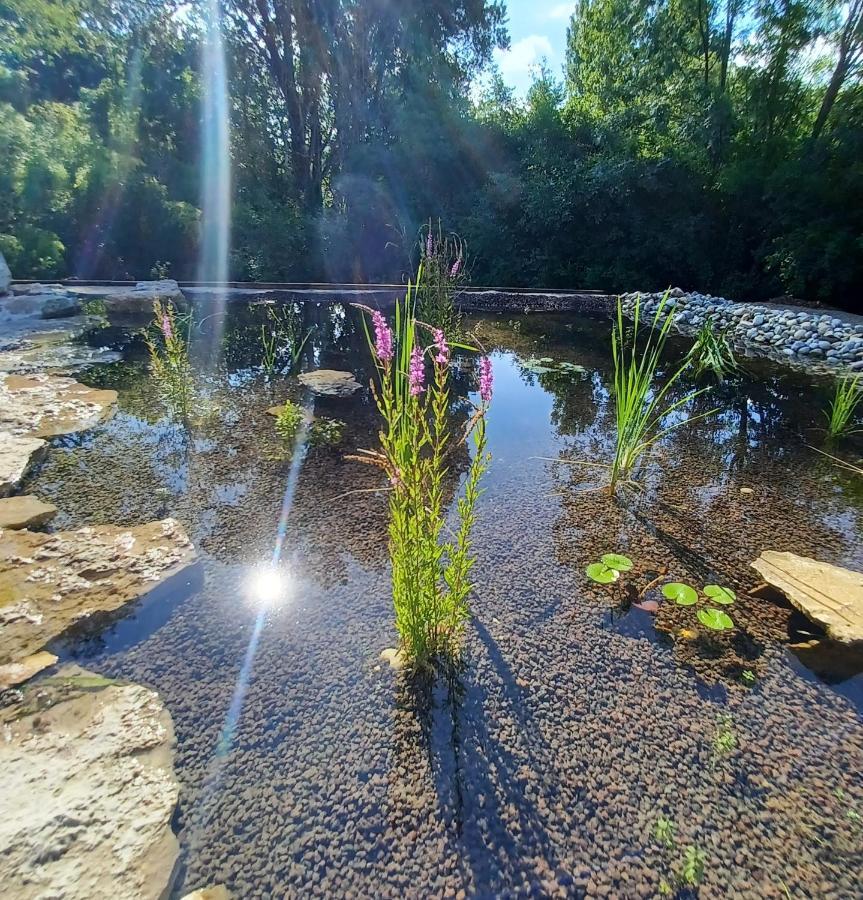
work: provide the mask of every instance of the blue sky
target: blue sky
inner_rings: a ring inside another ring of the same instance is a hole
[[[524,96],[531,81],[531,69],[539,64],[544,57],[555,75],[560,76],[565,62],[566,32],[570,17],[575,7],[575,0],[507,0],[508,19],[511,47],[508,51],[495,50],[495,58],[505,82],[514,88],[518,96]]]

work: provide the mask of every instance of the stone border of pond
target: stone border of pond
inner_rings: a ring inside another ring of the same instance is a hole
[[[863,373],[863,317],[842,313],[812,311],[790,306],[732,302],[723,298],[697,293],[686,293],[675,287],[668,296],[677,306],[674,323],[677,332],[691,335],[696,333],[706,321],[711,321],[718,330],[725,333],[735,348],[749,355],[766,356],[809,371],[833,373]],[[632,317],[636,299],[640,297],[641,318],[653,317],[665,292],[621,294],[624,313]]]

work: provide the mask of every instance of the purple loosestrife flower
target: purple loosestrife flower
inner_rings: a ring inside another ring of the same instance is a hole
[[[393,337],[392,332],[384,318],[379,311],[373,311],[373,324],[375,332],[375,351],[378,358],[381,362],[386,363],[392,360],[394,356],[393,345]]]
[[[480,395],[483,403],[487,404],[490,403],[492,395],[493,377],[491,359],[487,356],[483,356],[480,361]]]
[[[426,256],[430,257],[434,255],[434,242],[431,227],[429,227],[429,231],[427,236],[426,247]]]
[[[165,313],[162,318],[161,327],[164,336],[166,341],[170,341],[173,335],[170,317]]]
[[[450,272],[450,277],[455,278],[458,274],[460,270],[462,262],[461,256],[455,260],[452,266]]]
[[[417,396],[425,390],[425,372],[423,358],[423,353],[421,347],[415,346],[411,354],[409,373],[409,387],[411,396]]]
[[[450,349],[446,341],[445,335],[441,329],[434,329],[433,334],[435,346],[437,350],[437,354],[434,361],[442,366],[448,364],[450,356]]]

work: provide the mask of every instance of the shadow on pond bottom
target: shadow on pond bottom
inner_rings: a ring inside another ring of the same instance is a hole
[[[120,388],[119,413],[78,440],[62,442],[26,487],[61,508],[57,529],[98,522],[133,524],[172,514],[183,523],[203,557],[203,585],[190,593],[146,603],[104,636],[68,650],[97,671],[158,689],[176,723],[183,873],[174,894],[221,882],[242,898],[309,895],[654,897],[702,863],[701,887],[679,887],[680,897],[863,896],[863,733],[860,671],[808,670],[786,644],[806,638],[788,606],[748,597],[758,578],[748,564],[764,549],[788,550],[858,569],[863,567],[860,488],[811,449],[828,386],[752,361],[743,377],[719,386],[703,401],[721,412],[667,436],[642,474],[642,488],[612,499],[601,487],[603,470],[549,462],[556,459],[609,460],[613,442],[608,321],[572,317],[488,318],[473,322],[494,352],[496,392],[488,423],[493,463],[478,507],[476,589],[462,672],[417,692],[378,657],[394,641],[386,546],[386,501],[377,472],[343,459],[343,452],[376,445],[377,418],[366,389],[349,399],[317,398],[314,413],[346,422],[342,447],[312,447],[303,460],[287,526],[282,568],[292,585],[284,603],[266,608],[249,600],[249,579],[273,552],[290,465],[266,408],[304,395],[294,379],[260,374],[259,311],[238,303],[229,308],[220,365],[199,365],[200,420],[187,431],[164,417],[135,343],[127,345],[127,363],[82,376]],[[706,636],[689,609],[662,602],[655,616],[627,606],[625,585],[593,585],[584,575],[585,564],[612,550],[636,563],[627,577],[643,586],[657,571],[689,584],[724,583],[737,591],[733,631]],[[312,331],[300,367],[345,369],[369,383],[364,337],[352,310],[310,305],[299,310]],[[467,368],[457,390],[472,389]],[[686,348],[672,340],[669,359]]]

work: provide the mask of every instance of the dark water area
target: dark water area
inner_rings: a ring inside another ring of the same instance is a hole
[[[100,523],[137,524],[170,515],[182,522],[202,556],[201,576],[192,590],[147,600],[108,632],[66,651],[91,669],[158,689],[176,724],[183,869],[173,895],[222,882],[237,896],[484,896],[653,897],[681,871],[688,847],[704,852],[703,885],[681,897],[863,897],[863,660],[801,648],[818,631],[782,602],[746,595],[760,580],[750,564],[763,549],[787,550],[860,570],[863,566],[863,488],[816,451],[832,384],[755,360],[743,360],[744,373],[695,398],[688,412],[718,411],[665,436],[639,476],[639,486],[608,496],[601,467],[613,455],[609,321],[577,315],[493,316],[467,320],[494,358],[495,394],[488,421],[492,464],[477,511],[475,590],[462,670],[427,686],[408,686],[378,655],[396,642],[388,576],[386,500],[379,472],[344,457],[376,443],[378,417],[367,388],[348,399],[310,397],[292,376],[267,380],[260,368],[264,307],[242,300],[220,313],[201,300],[192,337],[198,399],[188,428],[169,418],[147,373],[146,352],[133,323],[90,336],[124,349],[124,362],[89,370],[80,380],[120,390],[117,414],[94,431],[60,442],[25,487],[61,508],[55,529]],[[253,603],[249,583],[274,554],[292,464],[266,410],[290,397],[346,424],[341,447],[315,446],[293,462],[298,481],[288,512],[281,569],[291,584],[287,602],[270,609]],[[372,374],[358,311],[337,305],[307,304],[295,308],[308,339],[299,367],[347,369],[365,386]],[[655,614],[632,605],[633,595],[660,573],[696,585],[721,583],[737,590],[733,631],[707,637],[689,609],[661,601]],[[616,585],[593,585],[583,568],[610,550],[631,556],[635,568]],[[456,377],[453,417],[465,416],[457,399],[476,389],[473,359],[465,354]],[[654,836],[660,817],[677,828],[673,848]],[[675,338],[667,350],[669,368],[688,347]],[[847,459],[863,453],[859,440],[840,446]],[[451,490],[468,465],[466,456],[455,460]]]

